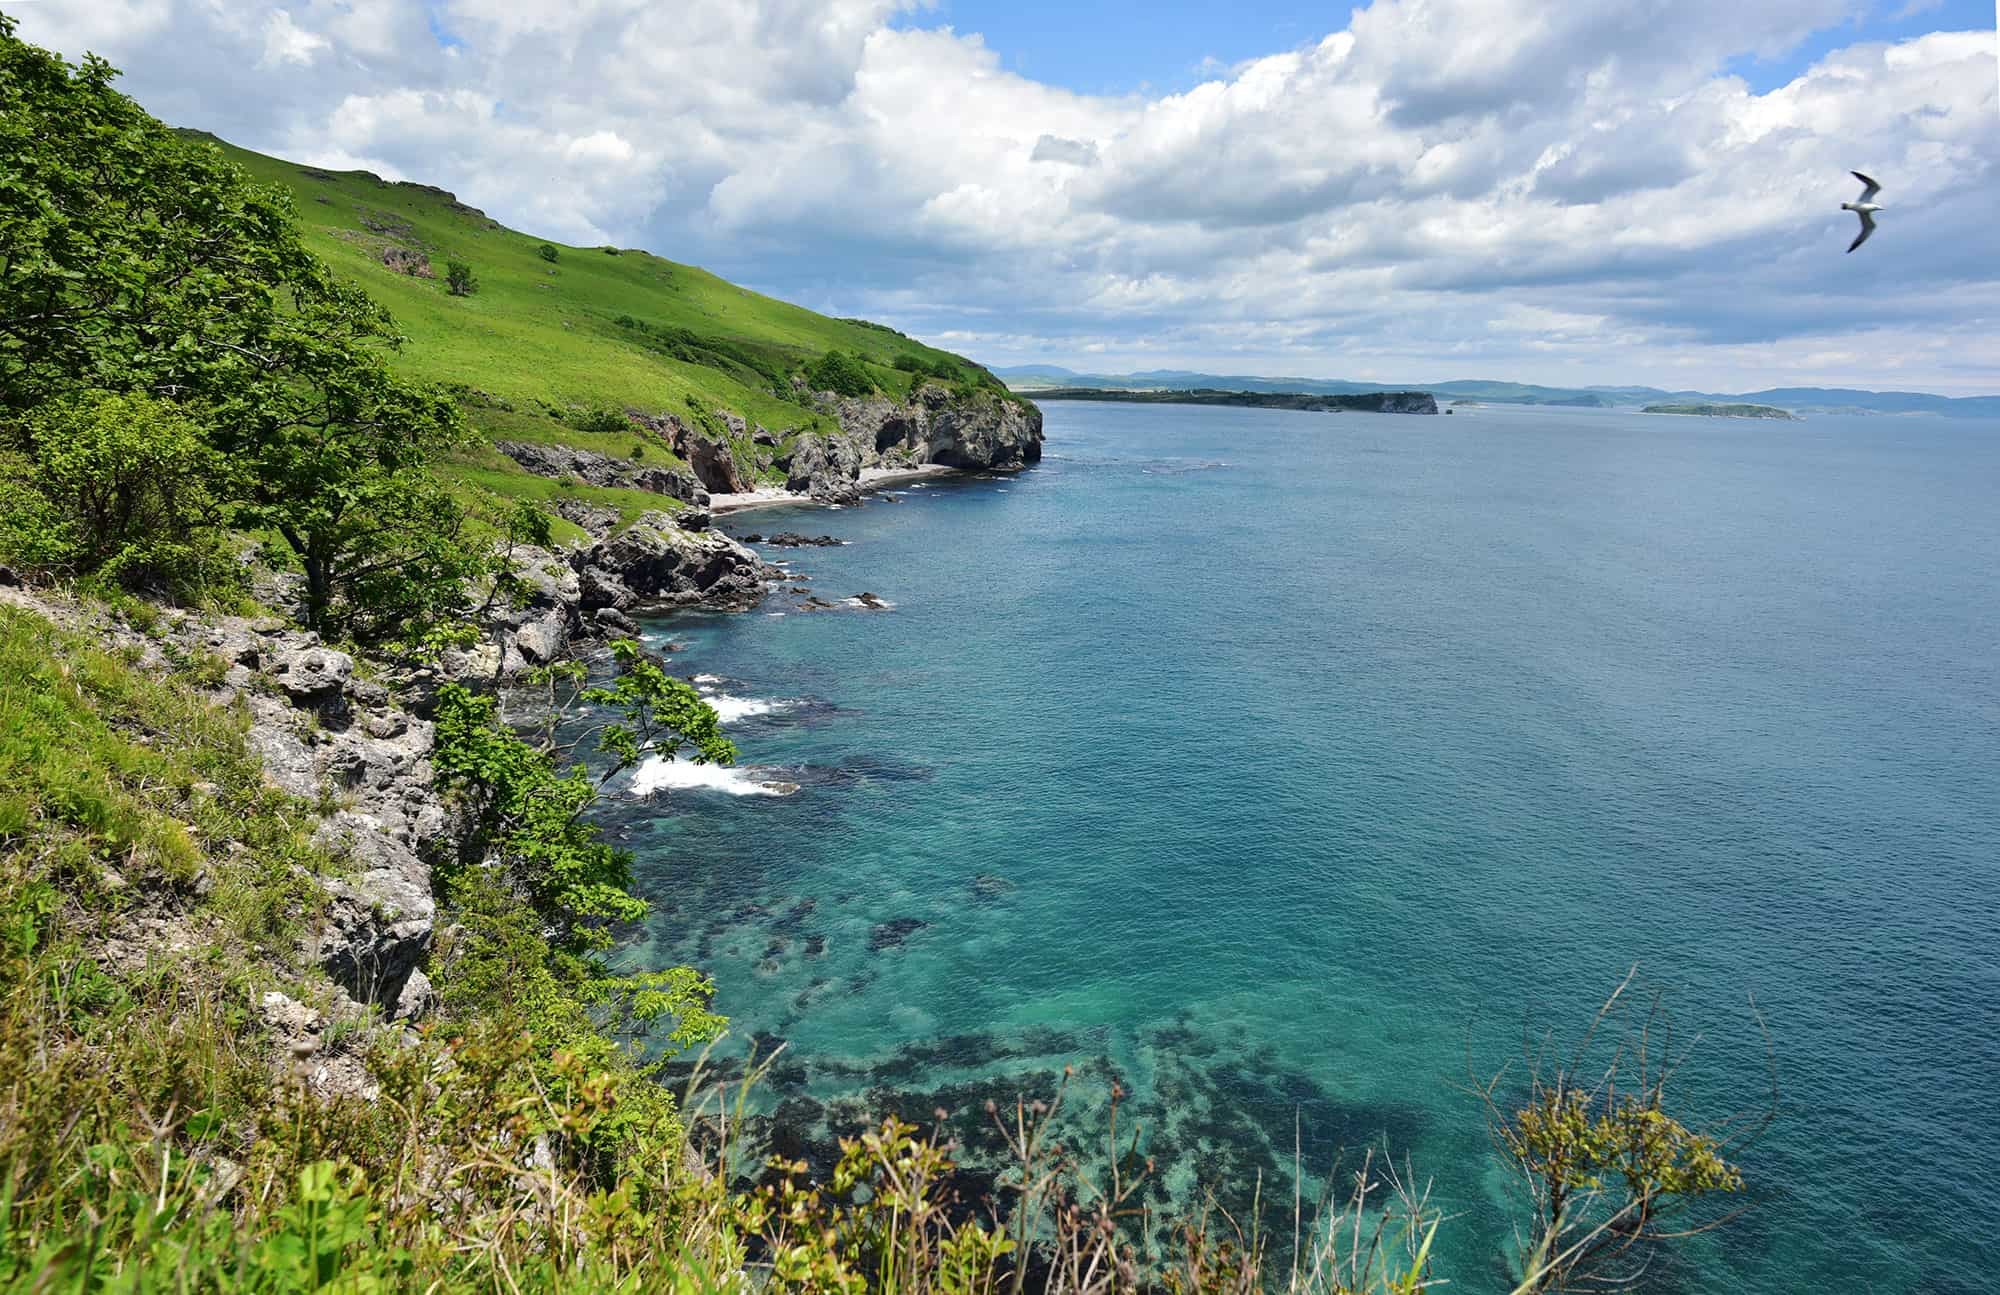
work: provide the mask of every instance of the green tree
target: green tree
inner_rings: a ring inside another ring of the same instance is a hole
[[[552,947],[569,954],[590,957],[610,947],[609,925],[643,918],[648,905],[630,894],[630,854],[607,844],[585,816],[605,783],[649,754],[670,759],[687,750],[696,762],[731,763],[736,750],[721,734],[716,713],[689,684],[669,676],[627,639],[612,644],[618,672],[609,683],[588,687],[581,663],[545,668],[532,676],[549,690],[538,742],[529,742],[500,722],[496,698],[448,683],[438,698],[434,763],[443,782],[459,796],[468,818],[460,852],[465,860],[496,860],[547,927]],[[583,738],[561,743],[557,730],[576,702],[604,709],[615,717]],[[563,763],[591,737],[604,761],[595,773],[583,763]]]
[[[557,262],[559,258],[559,251],[554,245],[544,242],[537,249],[537,253],[543,260],[552,264]]]
[[[84,391],[139,392],[173,404],[199,427],[220,458],[212,489],[232,525],[278,537],[306,574],[301,616],[315,629],[378,633],[450,614],[482,558],[460,539],[462,522],[450,497],[424,469],[430,455],[460,434],[456,412],[442,394],[395,379],[385,358],[401,343],[384,312],[305,252],[284,196],[251,183],[208,142],[173,133],[112,87],[115,70],[94,56],[77,66],[14,38],[14,20],[0,14],[0,415],[69,399]],[[113,540],[78,541],[100,551]]]
[[[60,57],[16,39],[14,18],[0,13],[0,410],[29,408],[55,395],[86,388],[142,390],[176,401],[231,385],[249,361],[244,351],[280,310],[279,286],[313,267],[291,223],[290,202],[277,191],[252,185],[209,144],[176,135],[111,86],[117,72],[94,55],[73,69]]]
[[[467,262],[453,259],[447,261],[446,278],[449,292],[455,296],[470,296],[477,290],[478,285],[472,266]]]

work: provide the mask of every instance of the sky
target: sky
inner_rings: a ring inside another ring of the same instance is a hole
[[[1728,391],[1810,384],[2000,394],[2000,45],[1992,0],[1381,0],[1352,7],[1273,0],[1193,5],[1137,0],[0,0],[26,38],[74,57],[95,50],[125,71],[124,88],[162,118],[299,161],[439,184],[515,228],[573,243],[643,247],[820,310],[873,318],[994,365],[1046,363],[1102,373],[1164,368],[1397,382],[1479,378]],[[1880,232],[1852,256],[1854,168],[1882,181]]]

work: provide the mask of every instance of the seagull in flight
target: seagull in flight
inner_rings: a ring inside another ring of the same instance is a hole
[[[1857,201],[1841,204],[1841,209],[1856,212],[1860,221],[1860,231],[1847,250],[1850,254],[1865,242],[1877,227],[1872,215],[1883,208],[1872,201],[1881,188],[1880,184],[1865,174],[1853,170],[1853,175],[1864,184],[1864,189]]]

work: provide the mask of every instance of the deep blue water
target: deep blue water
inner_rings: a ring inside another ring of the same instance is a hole
[[[1287,1197],[1296,1117],[1309,1173],[1385,1144],[1448,1208],[1440,1271],[1460,1290],[1501,1289],[1514,1197],[1464,1085],[1512,1061],[1540,1030],[1572,1038],[1630,965],[1671,1011],[1691,1113],[1721,1116],[1768,1099],[1766,1052],[1749,996],[1768,1021],[1782,1117],[1744,1156],[1756,1208],[1735,1228],[1687,1247],[1660,1289],[1973,1291],[2000,1265],[2000,425],[1964,420],[1818,417],[1797,425],[1493,407],[1433,418],[1055,403],[1047,406],[1048,460],[1020,477],[944,483],[857,508],[741,514],[730,530],[831,532],[849,546],[781,552],[824,598],[872,590],[895,610],[804,613],[783,593],[758,612],[655,623],[729,711],[745,774],[803,784],[784,798],[682,787],[626,804],[616,818],[659,911],[635,960],[692,960],[713,973],[737,1039],[788,1045],[771,1093],[785,1121],[843,1130],[886,1104],[975,1122],[985,1095],[1042,1087],[1074,1063],[1073,1100],[1094,1115],[1115,1075],[1164,1170],[1156,1202],[1186,1202],[1205,1186],[1241,1209],[1261,1172],[1266,1197]]]

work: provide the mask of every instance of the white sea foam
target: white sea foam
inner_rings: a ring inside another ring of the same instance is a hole
[[[725,724],[789,710],[796,704],[790,700],[772,700],[736,696],[704,690],[704,700],[715,709],[721,722]]]
[[[769,776],[771,771],[752,768],[697,764],[687,761],[650,757],[641,763],[632,776],[631,791],[643,795],[663,791],[707,791],[739,796],[783,796],[797,791],[796,784],[780,782]]]
[[[691,681],[697,685],[715,685],[723,682],[722,677],[715,674],[703,673],[692,676]]]

